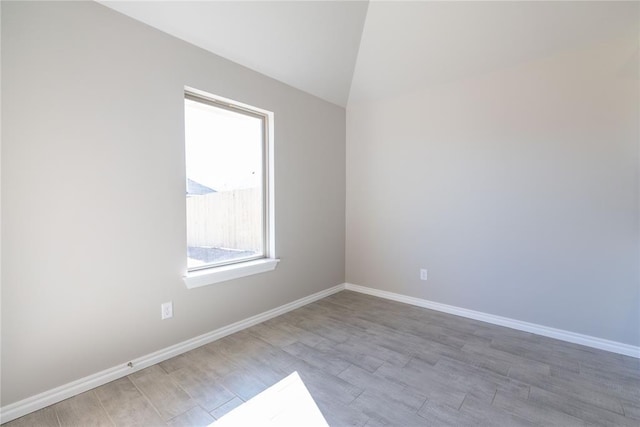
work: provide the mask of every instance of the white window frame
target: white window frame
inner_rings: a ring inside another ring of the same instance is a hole
[[[274,183],[274,145],[273,130],[274,116],[273,112],[268,111],[189,87],[184,87],[184,99],[193,99],[213,106],[263,118],[265,127],[264,133],[263,158],[263,209],[264,225],[263,229],[264,249],[264,255],[257,259],[240,260],[236,262],[205,267],[191,270],[187,269],[186,273],[183,277],[185,285],[190,289],[209,285],[274,270],[280,260],[275,255],[275,215],[274,202],[275,198]]]

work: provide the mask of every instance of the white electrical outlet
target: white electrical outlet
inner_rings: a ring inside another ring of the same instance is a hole
[[[424,269],[420,269],[420,280],[425,281],[427,280],[428,276],[428,274],[427,269],[423,268]]]
[[[171,300],[170,302],[163,303],[161,306],[161,316],[162,320],[168,319],[173,317],[173,308]]]

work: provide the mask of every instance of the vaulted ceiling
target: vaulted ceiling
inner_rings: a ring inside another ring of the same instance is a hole
[[[364,1],[100,1],[104,5],[211,52],[343,107],[347,101],[368,4]]]
[[[640,2],[504,2],[344,1],[100,1],[106,6],[214,53],[343,107],[349,102],[368,101],[406,92],[418,87],[441,83],[545,57],[620,37],[634,37],[638,41]]]

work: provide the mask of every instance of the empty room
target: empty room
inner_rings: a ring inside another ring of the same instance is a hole
[[[0,251],[0,423],[8,427],[117,426],[636,426],[640,425],[640,2],[330,1],[1,1]]]

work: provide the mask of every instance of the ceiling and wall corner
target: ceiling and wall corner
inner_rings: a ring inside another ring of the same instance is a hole
[[[501,2],[412,2],[372,1],[368,9],[350,94],[349,103],[372,101],[402,95],[417,89],[472,77],[581,48],[592,44],[635,34],[639,18],[636,14],[627,12],[634,6],[631,2]]]
[[[369,1],[353,1],[114,1],[100,1],[101,4],[218,55],[333,103],[344,107],[347,101],[362,31]]]
[[[456,80],[556,54],[627,33],[638,19],[635,15],[621,13],[615,2],[516,2],[340,1],[107,1],[99,3],[204,49],[340,106],[355,102],[379,99],[408,92],[416,88]]]

